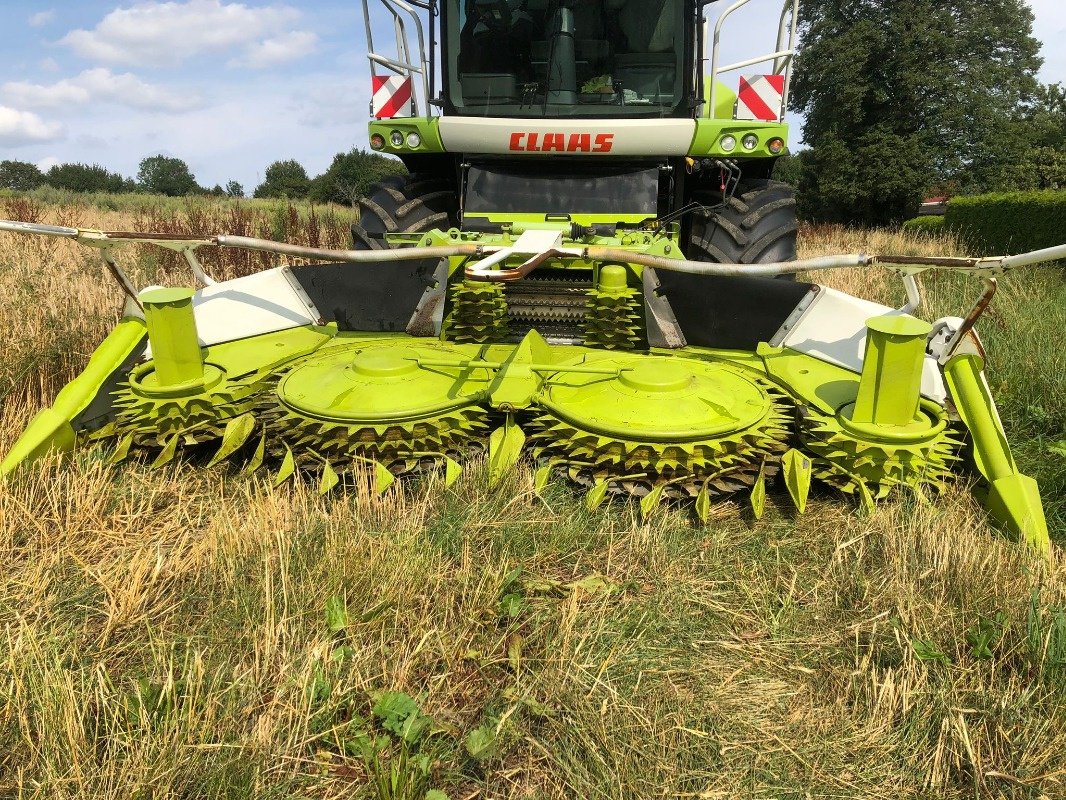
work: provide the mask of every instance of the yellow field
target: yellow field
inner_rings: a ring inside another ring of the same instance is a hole
[[[107,466],[99,452],[84,451],[19,474],[0,488],[0,795],[24,798],[424,798],[431,788],[457,798],[1053,798],[1066,796],[1066,573],[1057,549],[1049,568],[991,529],[963,483],[934,505],[907,498],[882,504],[868,517],[837,495],[819,493],[804,517],[775,495],[760,523],[729,502],[705,528],[680,511],[641,522],[628,504],[590,514],[565,486],[537,500],[527,469],[493,492],[475,466],[451,490],[432,484],[377,500],[359,494],[320,499],[312,486],[271,487],[218,468]],[[0,450],[8,448],[29,418],[74,376],[116,319],[121,299],[92,254],[67,243],[0,235]],[[1054,536],[1065,534],[1066,459],[1053,446],[1066,437],[1065,286],[1061,270],[1010,275],[981,329],[992,355],[990,378],[1022,466],[1042,479]],[[349,219],[336,210],[328,218],[207,203],[174,213],[82,206],[28,208],[0,199],[0,217],[36,215],[42,221],[115,229],[170,225],[176,230],[285,235],[303,243],[343,246]],[[882,233],[805,230],[802,255],[848,251],[957,253],[959,244]],[[923,282],[934,313],[963,312],[978,287],[941,275]],[[873,299],[900,302],[894,279],[880,272],[834,274],[832,284]],[[139,283],[185,281],[179,265],[130,251],[125,260]],[[405,692],[417,705],[406,745],[382,709],[383,692]],[[259,268],[262,262],[242,257],[208,264],[223,275]]]

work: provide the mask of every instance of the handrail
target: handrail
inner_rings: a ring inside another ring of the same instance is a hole
[[[741,68],[769,61],[775,61],[775,75],[777,61],[783,61],[790,62],[794,54],[790,51],[785,51],[778,51],[762,56],[758,56],[717,68],[719,73],[724,73],[734,71]]]
[[[396,59],[376,52],[373,43],[373,32],[369,5],[371,0],[362,0],[367,43],[367,55],[372,76],[377,76],[376,64],[395,73],[413,79],[416,74],[420,76],[422,100],[428,114],[432,114],[430,76],[430,65],[426,49],[425,33],[419,9],[428,13],[433,6],[426,0],[378,0],[381,6],[391,15],[395,38]],[[417,64],[413,55],[404,14],[408,15],[414,24],[418,48]],[[420,105],[417,92],[412,89],[412,111],[415,116],[419,115]]]
[[[719,17],[715,25],[711,48],[711,59],[709,100],[703,116],[710,118],[714,116],[715,102],[717,90],[716,84],[719,74],[770,61],[774,62],[774,74],[784,73],[785,79],[781,114],[782,120],[787,109],[791,80],[792,66],[796,52],[796,45],[798,30],[799,0],[785,0],[780,19],[775,52],[731,64],[723,67],[719,66],[721,32],[727,19],[736,11],[748,4],[751,0],[738,0],[726,8]]]

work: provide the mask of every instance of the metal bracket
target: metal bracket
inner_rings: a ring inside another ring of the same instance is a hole
[[[433,276],[434,283],[426,289],[419,301],[406,327],[406,331],[409,335],[416,336],[435,337],[439,336],[442,328],[449,273],[449,262],[442,258]]]
[[[303,287],[292,272],[291,267],[285,267],[281,269],[281,273],[300,301],[305,307],[310,318],[316,321],[318,325],[325,325],[325,320],[323,316]]]
[[[645,305],[647,334],[649,345],[656,348],[679,349],[685,347],[687,342],[667,297],[659,294],[661,283],[654,269],[646,266],[642,271],[643,293]]]
[[[546,260],[562,252],[563,232],[555,230],[530,229],[523,232],[513,244],[502,248],[482,260],[469,263],[465,269],[466,277],[475,280],[516,280],[522,278]],[[517,268],[498,270],[490,269],[514,256],[527,256],[526,260]]]

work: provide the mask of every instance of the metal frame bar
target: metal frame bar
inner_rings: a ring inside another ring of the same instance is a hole
[[[705,262],[659,256],[614,246],[579,245],[552,248],[551,256],[565,260],[583,260],[620,262],[691,274],[743,277],[765,277],[852,267],[876,267],[893,269],[903,276],[913,276],[932,269],[944,269],[990,277],[1018,267],[1066,259],[1066,244],[1012,256],[970,257],[936,257],[848,254],[785,262],[750,264]],[[136,243],[149,244],[181,252],[192,251],[203,246],[230,247],[317,260],[330,260],[364,264],[465,256],[480,259],[507,248],[491,243],[458,242],[450,245],[359,251],[307,247],[269,240],[230,235],[187,237],[177,235],[104,231],[0,220],[0,231],[73,239],[80,244],[105,250],[117,244]],[[476,262],[466,266],[466,275],[476,280],[511,279],[512,270],[479,270]],[[907,300],[915,304],[921,301],[910,289]]]
[[[751,0],[738,0],[726,8],[719,17],[715,25],[711,41],[709,102],[704,116],[709,118],[714,116],[716,93],[716,83],[720,74],[769,61],[774,63],[773,74],[785,74],[785,86],[783,94],[781,116],[783,120],[788,108],[793,63],[796,53],[796,46],[798,34],[799,0],[785,0],[781,13],[775,52],[723,66],[719,66],[721,32],[727,19],[736,11],[748,4]],[[708,44],[705,32],[705,48]]]

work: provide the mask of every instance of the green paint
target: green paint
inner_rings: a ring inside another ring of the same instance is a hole
[[[663,494],[666,488],[666,484],[660,483],[653,487],[651,491],[641,499],[639,505],[642,519],[647,520],[659,507],[662,500]]]
[[[1051,552],[1049,534],[1036,481],[1018,472],[983,372],[983,360],[973,353],[954,356],[944,367],[945,379],[959,413],[971,434],[975,464],[990,484],[986,506],[993,519],[1043,553]]]
[[[139,451],[160,466],[178,460],[191,444],[215,447],[213,463],[236,458],[249,462],[250,471],[269,465],[283,481],[298,472],[314,472],[327,490],[350,480],[349,472],[372,464],[375,486],[384,492],[399,477],[443,470],[446,486],[461,476],[460,455],[476,442],[489,443],[489,479],[497,484],[527,449],[537,457],[536,489],[541,492],[554,476],[568,476],[590,490],[586,503],[595,508],[615,494],[643,497],[640,510],[647,516],[663,502],[692,502],[700,519],[711,518],[713,497],[746,489],[756,517],[764,512],[767,483],[780,469],[798,508],[804,508],[812,479],[824,480],[868,505],[898,488],[940,491],[949,478],[957,444],[943,408],[919,396],[927,323],[898,315],[870,320],[866,362],[861,376],[794,351],[761,345],[755,353],[688,348],[684,352],[619,353],[600,348],[550,345],[534,330],[517,345],[501,343],[506,306],[498,286],[469,285],[471,310],[460,323],[486,343],[457,344],[396,334],[339,333],[335,326],[297,328],[201,349],[188,346],[195,338],[189,290],[150,292],[145,299],[156,361],[134,367],[118,398],[114,422],[97,437],[114,440],[118,457]],[[976,356],[959,356],[945,368],[949,389],[973,438],[976,464],[989,481],[987,508],[994,519],[1046,551],[1048,539],[1036,483],[1017,471]],[[86,369],[30,427],[3,463],[3,473],[51,448],[71,449],[79,433],[71,423],[145,336],[146,323],[128,318],[105,340]],[[606,303],[617,325],[640,269],[581,262],[596,275],[590,301]],[[602,239],[635,250],[673,256],[670,237],[636,231]],[[419,236],[420,243],[513,241],[519,227],[558,224],[528,221],[499,236],[433,232]],[[507,413],[507,423],[490,434],[493,409]],[[794,429],[796,405],[803,421]],[[785,453],[798,432],[797,449]]]
[[[775,157],[766,146],[771,139],[780,138],[788,143],[788,126],[784,124],[733,120],[736,92],[719,82],[714,118],[696,118],[696,129],[689,151],[691,156],[714,156],[756,158]],[[412,117],[373,121],[369,123],[368,135],[381,134],[386,142],[377,152],[400,156],[439,153],[447,152],[439,133],[439,118]],[[736,148],[728,153],[720,148],[720,138],[728,133],[737,139]],[[751,132],[759,137],[759,143],[753,151],[745,150],[741,144],[743,137]],[[407,136],[412,133],[417,133],[422,142],[416,149],[407,146]],[[397,147],[391,143],[392,132],[400,132],[404,141],[403,146]],[[493,221],[517,219],[520,215],[498,215]],[[661,154],[648,152],[649,157]],[[624,125],[626,121],[620,120],[618,125]]]
[[[696,129],[688,154],[693,157],[766,158],[776,157],[768,150],[768,143],[775,138],[780,138],[788,145],[788,126],[784,124],[742,121],[727,119],[703,119],[696,119]],[[755,134],[759,140],[755,150],[746,150],[741,143],[747,134]],[[728,134],[736,139],[736,147],[730,151],[723,150],[721,146],[721,138]]]
[[[492,382],[489,392],[489,400],[494,408],[508,412],[529,408],[533,403],[534,396],[541,386],[541,377],[530,368],[535,364],[547,362],[550,358],[551,347],[536,330],[532,330],[504,361]]]
[[[712,82],[710,76],[706,76],[704,82],[704,104],[705,116],[712,117],[716,119],[733,120],[738,95],[730,86],[721,81],[716,81],[715,92],[716,96],[714,110],[710,106],[710,98]]]
[[[753,514],[756,519],[762,519],[765,511],[766,487],[765,466],[765,462],[761,467],[755,483],[752,489],[749,499]],[[700,499],[705,494],[701,491]]]
[[[644,336],[643,313],[643,300],[641,292],[628,286],[630,273],[626,267],[612,264],[603,266],[599,269],[595,288],[588,290],[584,323],[584,345],[610,350],[636,350],[641,344]]]
[[[970,432],[974,445],[976,466],[988,481],[992,481],[1018,471],[983,374],[984,361],[976,355],[960,355],[950,360],[944,367],[945,379],[959,413]]]
[[[457,358],[463,353],[445,348],[433,342],[420,343],[415,339],[404,345],[367,346],[353,354],[348,348],[329,348],[289,372],[278,384],[278,394],[287,409],[308,419],[347,424],[377,425],[421,420],[459,410],[484,398],[487,382],[483,374],[464,375],[460,369],[421,369],[420,360],[439,360],[443,357]]]
[[[491,433],[489,440],[488,475],[489,486],[496,486],[512,470],[517,463],[525,446],[526,438],[525,434],[509,414],[505,424]]]
[[[51,407],[43,410],[36,415],[0,464],[0,475],[7,475],[21,464],[32,462],[51,450],[70,451],[75,445],[77,436],[71,422],[88,407],[108,378],[139,346],[145,335],[145,323],[138,318],[124,317],[93,354],[81,374],[60,391]]]
[[[684,359],[633,355],[621,355],[594,362],[598,373],[582,374],[560,373],[558,379],[550,380],[541,401],[543,407],[561,419],[575,423],[599,435],[651,442],[690,442],[721,437],[761,424],[773,408],[771,399],[756,382],[724,365]]]
[[[753,485],[765,460],[776,464],[787,438],[787,410],[759,376],[723,362],[688,358],[626,354],[591,354],[566,363],[556,375],[548,375],[537,402],[544,413],[534,420],[532,440],[537,457],[566,470],[576,480],[595,487],[606,481],[611,491],[642,494],[663,486],[660,495],[674,499],[697,499],[704,490],[716,496]]]
[[[791,449],[782,457],[782,466],[787,489],[797,509],[802,515],[805,511],[813,474],[813,467],[812,460],[805,454],[795,449]]]
[[[247,413],[229,420],[224,429],[222,441],[218,450],[207,466],[213,466],[232,456],[249,440],[256,429],[256,417],[251,413]]]
[[[918,410],[924,361],[926,338],[932,329],[931,325],[913,317],[902,315],[885,315],[867,321],[867,337],[864,360],[857,397],[850,418],[854,423],[884,426],[904,426],[912,422]]]
[[[368,135],[381,134],[385,141],[384,147],[376,152],[387,153],[400,156],[415,154],[444,153],[445,149],[439,133],[439,118],[412,117],[373,121],[369,123]],[[416,148],[412,148],[407,145],[407,136],[412,133],[417,133],[422,143]],[[398,132],[404,137],[404,144],[400,147],[393,146],[391,136],[394,131]]]
[[[627,278],[628,274],[626,268],[619,265],[608,265],[601,268],[599,272],[598,285],[598,289],[603,292],[623,291],[627,288],[628,282]]]
[[[203,386],[205,373],[196,327],[192,301],[195,292],[191,289],[171,288],[155,288],[142,291],[139,298],[143,306],[153,358],[155,383],[161,388],[183,389]]]

